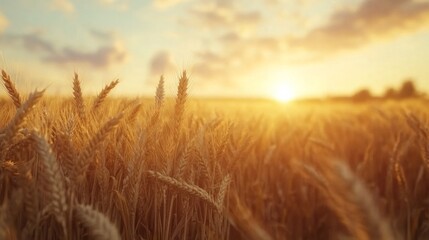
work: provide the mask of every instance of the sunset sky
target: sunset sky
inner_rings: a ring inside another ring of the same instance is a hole
[[[160,74],[165,74],[168,93],[174,93],[180,71],[186,68],[191,76],[190,94],[196,96],[232,96],[259,97],[270,96],[277,88],[287,86],[297,96],[321,96],[332,94],[348,94],[367,86],[376,94],[382,93],[387,86],[398,87],[405,78],[412,77],[420,89],[429,92],[429,0],[213,0],[54,0],[0,0],[0,67],[6,69],[18,84],[18,88],[25,90],[47,87],[53,93],[71,93],[71,81],[74,70],[80,74],[86,92],[96,91],[112,80],[119,78],[121,82],[115,93],[124,94],[153,95]]]

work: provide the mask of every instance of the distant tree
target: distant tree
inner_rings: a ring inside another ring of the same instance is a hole
[[[385,99],[389,99],[396,98],[398,94],[396,90],[393,88],[390,88],[386,89],[386,90],[383,96]]]
[[[405,98],[416,97],[417,95],[417,91],[415,86],[414,83],[413,79],[410,78],[410,79],[405,80],[402,85],[399,91],[398,96],[400,98]]]
[[[363,89],[357,92],[352,96],[352,100],[356,102],[361,102],[370,100],[372,97],[372,96],[371,92],[367,89]]]

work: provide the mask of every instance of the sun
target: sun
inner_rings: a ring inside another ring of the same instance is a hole
[[[289,102],[295,99],[296,96],[293,90],[290,86],[282,85],[278,85],[274,90],[273,99],[277,100],[279,102],[286,103],[284,102]]]

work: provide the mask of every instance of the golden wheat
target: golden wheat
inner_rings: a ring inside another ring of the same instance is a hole
[[[216,210],[220,211],[220,210],[216,202],[212,196],[206,191],[198,186],[189,184],[183,181],[178,180],[174,178],[164,175],[158,172],[152,171],[148,171],[147,174],[151,177],[169,186],[177,189],[185,193],[202,200],[209,204],[211,206]]]
[[[75,206],[76,217],[83,225],[87,230],[92,239],[99,240],[117,240],[121,239],[120,235],[117,229],[111,221],[105,216],[101,213],[95,210],[89,206],[79,204]]]
[[[107,102],[107,97],[119,81],[114,81],[103,88],[95,98],[83,96],[78,74],[73,75],[73,99],[44,97],[40,107],[35,108],[45,91],[35,91],[23,102],[9,75],[3,70],[2,78],[10,99],[0,101],[0,239],[122,239],[388,239],[427,239],[427,218],[429,153],[428,104],[421,100],[393,103],[377,103],[377,107],[365,105],[340,105],[321,103],[316,105],[300,103],[282,106],[266,101],[227,100],[223,101],[201,100],[188,97],[189,77],[185,71],[180,75],[175,102],[165,97],[164,89],[165,79],[161,75],[153,99],[117,99]]]
[[[92,111],[95,112],[101,105],[105,100],[106,99],[108,94],[113,90],[119,82],[118,78],[117,80],[113,81],[109,84],[105,86],[99,94],[94,101],[92,108]]]
[[[12,100],[16,108],[19,108],[21,105],[21,98],[19,93],[16,88],[14,83],[11,80],[10,75],[7,74],[6,71],[2,70],[2,77],[4,85],[8,92],[8,93]]]
[[[81,119],[85,119],[85,106],[84,102],[83,97],[81,86],[81,81],[80,83],[79,77],[77,73],[74,73],[73,82],[73,94],[75,103],[75,107],[78,114]]]

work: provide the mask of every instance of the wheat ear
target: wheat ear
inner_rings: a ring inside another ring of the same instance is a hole
[[[162,107],[164,100],[165,93],[164,88],[164,78],[162,74],[161,76],[157,86],[155,98],[155,105],[156,109],[160,109]]]
[[[228,188],[231,181],[231,179],[230,175],[228,175],[224,177],[221,183],[217,198],[216,199],[216,203],[218,207],[219,210],[223,210],[224,200],[227,193]]]
[[[185,182],[162,174],[158,172],[152,171],[147,171],[148,175],[153,178],[165,184],[191,196],[194,197],[201,199],[220,212],[218,206],[216,202],[210,194],[206,191],[198,186],[190,184]]]
[[[31,134],[32,139],[34,140],[37,145],[37,151],[39,155],[42,159],[43,170],[44,174],[41,175],[43,180],[44,193],[47,197],[51,205],[51,208],[54,213],[56,218],[63,226],[66,231],[65,226],[66,222],[65,218],[65,214],[68,209],[68,205],[66,199],[66,193],[62,175],[61,174],[60,168],[50,146],[45,137],[43,137],[34,130]]]
[[[334,166],[341,180],[343,180],[349,190],[351,194],[350,198],[351,197],[357,205],[359,207],[365,211],[368,222],[369,227],[377,232],[369,231],[371,237],[374,238],[385,240],[395,239],[394,235],[390,226],[386,220],[382,217],[368,188],[364,184],[350,169],[345,163],[341,162],[336,162]]]
[[[139,103],[135,105],[131,111],[127,119],[127,123],[131,123],[135,122],[136,119],[138,115],[142,108],[142,105],[143,104]]]
[[[2,77],[4,85],[6,88],[8,92],[8,93],[17,109],[18,108],[21,106],[21,99],[20,95],[10,77],[3,69],[2,71]]]
[[[105,86],[96,98],[93,104],[92,109],[93,112],[97,110],[101,105],[107,97],[107,96],[116,86],[119,82],[119,80],[117,79],[114,81],[113,81],[109,84]]]
[[[73,93],[75,104],[76,109],[79,116],[81,120],[85,119],[85,108],[82,91],[81,87],[81,83],[80,81],[77,73],[74,73],[73,84]]]
[[[147,126],[147,130],[151,129],[152,127],[156,125],[159,119],[161,109],[164,102],[165,93],[164,92],[164,77],[161,75],[156,91],[155,100],[155,108],[153,114],[150,119],[149,123]]]
[[[106,123],[104,125],[95,135],[89,142],[85,149],[83,151],[78,157],[78,160],[75,166],[75,170],[73,172],[76,181],[82,180],[86,173],[86,171],[90,163],[90,159],[99,145],[102,143],[107,136],[120,122],[123,116],[122,112],[115,117],[110,120]]]
[[[28,115],[30,111],[40,99],[42,97],[45,90],[41,90],[43,91],[36,91],[30,94],[29,98],[27,100],[24,104],[19,107],[15,115],[11,121],[9,122],[4,131],[4,135],[1,137],[2,141],[1,145],[5,148],[7,147],[5,145],[12,143],[12,141],[16,134],[17,134],[21,127],[25,122],[26,118]]]
[[[180,127],[183,117],[185,109],[185,105],[187,98],[187,91],[189,79],[188,79],[186,71],[183,71],[182,75],[179,79],[179,82],[177,95],[175,107],[174,111],[175,127],[176,133]]]
[[[78,221],[82,223],[82,224],[87,230],[92,239],[97,240],[117,240],[121,239],[119,232],[116,227],[105,215],[89,206],[80,204],[75,205],[75,215]]]

